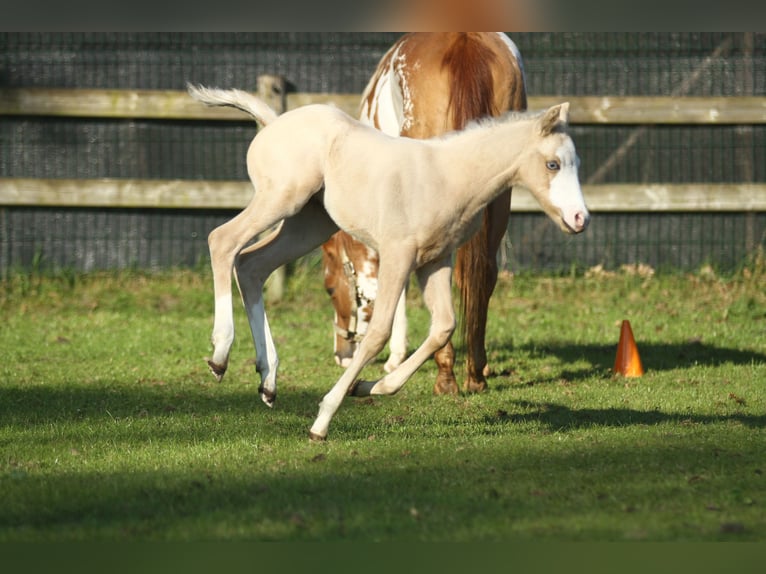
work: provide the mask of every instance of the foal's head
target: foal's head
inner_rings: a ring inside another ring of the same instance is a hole
[[[519,173],[521,185],[528,188],[533,194],[547,215],[567,233],[580,233],[586,229],[590,219],[590,215],[584,201],[578,177],[579,160],[572,140],[566,131],[568,126],[569,103],[564,103],[550,108],[536,119],[532,139],[523,156]]]

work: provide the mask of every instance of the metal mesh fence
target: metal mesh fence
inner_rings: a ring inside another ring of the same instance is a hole
[[[183,89],[188,81],[216,86],[254,89],[257,77],[265,73],[285,75],[297,92],[361,92],[383,52],[400,36],[395,33],[1,33],[0,38],[0,87],[98,88],[105,89]],[[523,53],[530,95],[742,96],[766,94],[766,33],[581,33],[553,34],[525,33],[512,36]],[[246,180],[244,155],[256,127],[250,122],[216,122],[29,117],[4,117],[0,123],[0,177]],[[572,264],[617,266],[640,261],[656,267],[693,268],[706,263],[731,268],[764,242],[765,216],[760,213],[597,213],[584,236],[565,237],[543,215],[515,213],[510,223],[506,262],[513,269],[567,270]],[[0,207],[0,267],[4,270],[38,264],[87,270],[111,267],[193,265],[207,258],[206,234],[234,214],[230,211],[78,209]],[[766,181],[766,128],[762,125],[734,126],[625,125],[583,126],[572,129],[581,159],[581,181],[596,183],[729,183]],[[629,153],[612,162],[613,151],[631,141]]]

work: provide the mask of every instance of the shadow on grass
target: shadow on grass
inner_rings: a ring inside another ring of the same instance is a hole
[[[505,410],[498,410],[495,414],[485,417],[485,422],[490,425],[523,423],[534,421],[541,423],[549,430],[566,431],[592,427],[605,427],[650,426],[669,423],[678,425],[711,424],[726,422],[735,422],[751,428],[766,428],[766,415],[753,415],[741,413],[733,413],[718,415],[707,415],[665,412],[658,410],[641,410],[611,407],[602,409],[584,408],[573,409],[565,405],[549,402],[540,402],[520,400],[514,400],[509,403],[514,406],[513,410],[529,412],[514,412],[510,413]]]
[[[43,424],[62,420],[143,418],[174,413],[202,416],[213,416],[223,413],[260,416],[280,413],[304,419],[307,429],[317,412],[317,405],[334,380],[328,379],[327,388],[302,388],[296,385],[281,385],[274,410],[265,407],[258,396],[257,385],[231,382],[173,385],[132,384],[128,386],[118,381],[113,384],[58,386],[0,386],[0,424]],[[576,382],[609,372],[612,367],[617,345],[579,344],[556,341],[548,341],[518,346],[500,346],[499,360],[513,364],[531,359],[535,361],[553,357],[562,365],[552,370],[552,374],[534,374],[533,379],[522,384],[546,384],[564,380]],[[697,366],[744,365],[766,365],[766,354],[748,350],[723,348],[694,341],[686,343],[643,343],[638,347],[647,372],[681,369]],[[507,373],[499,373],[490,377],[490,389],[501,391],[519,385],[508,380]],[[662,414],[625,412],[618,420],[651,419]],[[590,413],[597,420],[607,420],[609,416]]]
[[[701,366],[715,367],[727,364],[747,366],[752,365],[766,365],[766,354],[754,351],[719,347],[694,340],[683,343],[637,343],[639,353],[646,371],[663,371]],[[553,341],[515,346],[509,345],[499,354],[499,358],[514,363],[520,356],[526,356],[536,360],[554,356],[564,365],[586,362],[591,367],[578,369],[566,369],[557,373],[556,380],[563,378],[572,381],[581,380],[592,376],[594,372],[603,372],[612,368],[615,360],[617,345],[581,344]]]
[[[145,433],[148,439],[155,432],[154,438],[191,440],[200,432],[215,432],[218,417],[255,417],[254,425],[260,426],[264,417],[274,420],[266,429],[270,435],[285,431],[287,427],[304,425],[307,432],[322,395],[305,390],[286,389],[281,391],[276,406],[272,409],[264,405],[259,396],[256,385],[229,385],[213,383],[209,385],[167,386],[161,387],[135,386],[128,388],[97,385],[63,388],[59,386],[11,387],[0,387],[0,426],[13,426],[29,429],[39,426],[44,428],[52,424],[88,422],[98,424],[122,423],[128,434]],[[197,429],[189,428],[188,433],[161,425],[153,429],[149,427],[142,431],[138,425],[131,425],[129,421],[151,421],[180,417],[192,421]],[[246,424],[249,429],[243,436],[254,429]]]
[[[49,442],[51,424],[80,419],[94,423],[101,440],[126,453],[115,471],[93,470],[84,462],[77,472],[37,472],[34,466],[8,466],[0,481],[13,494],[14,502],[0,503],[0,539],[151,539],[248,538],[263,540],[380,539],[402,540],[499,539],[516,535],[565,539],[617,539],[637,533],[649,539],[681,537],[707,539],[763,539],[763,525],[750,517],[747,503],[733,517],[717,518],[704,504],[719,508],[718,493],[737,488],[749,496],[762,484],[761,443],[750,439],[732,446],[727,428],[678,438],[656,436],[647,448],[615,448],[613,443],[584,443],[557,451],[517,445],[514,440],[465,441],[465,435],[446,452],[439,447],[438,429],[454,423],[457,437],[467,432],[504,435],[506,426],[537,421],[550,430],[576,430],[581,428],[705,424],[733,421],[748,427],[739,436],[766,427],[766,415],[695,415],[623,408],[572,408],[551,402],[506,400],[507,410],[485,416],[483,425],[468,424],[450,411],[447,420],[413,427],[414,435],[404,442],[393,441],[407,417],[379,414],[391,421],[362,428],[369,409],[385,410],[385,400],[346,400],[327,445],[309,445],[305,438],[321,392],[295,386],[284,388],[275,411],[261,404],[255,385],[214,384],[153,387],[0,388],[0,425],[23,426],[25,417],[44,434],[21,438]],[[203,442],[237,455],[230,463],[192,455],[185,468],[160,462],[156,471],[133,470],[131,458],[140,446],[164,441],[179,451]],[[681,487],[701,500],[697,505],[708,518],[689,519],[687,513],[674,511]],[[88,452],[66,454],[88,440],[88,435],[69,436],[63,427],[55,432],[64,456],[88,458]],[[634,508],[671,508],[655,531],[644,526],[645,517]],[[273,438],[303,441],[303,447],[284,450]],[[222,435],[215,419],[229,415],[242,416],[241,423],[224,422]],[[596,507],[603,522],[581,523]],[[733,535],[726,530],[733,521],[739,525]],[[678,480],[667,480],[667,473],[681,474]],[[174,424],[165,424],[165,418],[182,418]],[[717,469],[706,475],[706,464]],[[379,439],[366,438],[372,430]],[[134,424],[139,418],[152,424]]]
[[[8,478],[18,499],[14,504],[0,504],[0,538],[170,539],[249,538],[261,540],[381,539],[402,540],[500,540],[510,536],[563,539],[618,539],[635,534],[650,538],[754,539],[763,536],[762,524],[745,515],[734,535],[728,535],[712,511],[704,511],[704,504],[718,504],[719,492],[736,487],[749,493],[760,484],[759,447],[752,440],[735,450],[726,442],[713,454],[709,436],[653,443],[652,448],[616,449],[609,445],[585,444],[562,450],[519,448],[512,441],[476,442],[444,457],[444,452],[410,454],[409,447],[388,448],[385,442],[356,441],[300,450],[296,453],[269,457],[267,450],[242,453],[236,463],[220,467],[196,460],[186,468],[159,468],[155,471],[83,471],[44,475],[16,471]],[[534,417],[557,429],[569,417],[579,420],[569,427],[592,425],[653,424],[686,417],[628,410],[571,410],[554,404],[517,402],[519,409],[534,409],[535,413],[497,418],[496,423],[522,422]],[[675,510],[680,488],[701,499],[693,504],[709,517],[691,517]],[[647,514],[633,511],[645,507],[656,509],[670,507],[653,527],[644,526]],[[706,475],[697,468],[715,464],[716,472]],[[752,425],[763,427],[763,417],[753,417]],[[581,522],[598,510],[599,519]]]

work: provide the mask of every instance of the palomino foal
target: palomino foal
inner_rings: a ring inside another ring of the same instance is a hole
[[[253,139],[247,154],[248,172],[256,193],[242,212],[210,233],[209,240],[215,295],[215,317],[212,338],[214,353],[208,364],[219,380],[225,372],[234,335],[231,278],[235,269],[256,348],[256,367],[261,377],[260,396],[270,406],[276,398],[277,355],[266,317],[262,295],[263,283],[274,269],[319,246],[339,228],[378,251],[380,259],[376,307],[365,337],[346,370],[320,403],[318,416],[310,429],[310,439],[325,440],[331,420],[349,391],[358,396],[396,393],[425,360],[446,344],[456,325],[451,296],[451,253],[478,228],[484,207],[511,186],[524,186],[532,192],[545,212],[566,232],[579,233],[586,228],[590,217],[580,190],[575,147],[567,132],[569,104],[556,105],[539,115],[515,114],[474,124],[464,131],[429,140],[390,137],[328,105],[305,106],[278,116],[259,99],[238,90],[214,90],[189,86],[190,95],[207,104],[235,106],[267,125]],[[397,300],[412,271],[417,275],[432,321],[425,341],[398,367],[378,381],[358,381],[362,369],[379,353],[389,338]],[[281,222],[277,229],[253,245],[247,246],[254,237]]]

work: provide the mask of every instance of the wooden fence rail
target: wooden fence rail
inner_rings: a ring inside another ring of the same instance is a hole
[[[249,200],[252,190],[248,182],[175,180],[97,179],[46,179],[0,178],[0,205],[36,205],[69,207],[242,208]],[[185,91],[0,88],[0,116],[40,116],[122,118],[168,120],[244,120],[249,117],[235,109],[207,107],[191,99]],[[747,125],[766,124],[766,97],[569,97],[539,96],[529,98],[529,109],[542,109],[562,101],[571,102],[571,123],[576,124],[618,124],[629,125],[668,124]],[[613,184],[584,185],[584,192],[590,208],[594,211],[766,211],[766,184]],[[332,103],[354,116],[358,114],[359,94],[293,93],[286,96],[286,108],[290,109],[312,103]],[[528,193],[521,191],[514,193],[512,211],[533,211],[539,209]]]
[[[233,209],[242,209],[250,200],[253,190],[249,181],[171,180],[112,179],[68,179],[0,178],[0,205],[13,206],[45,206],[117,208]],[[624,212],[655,211],[668,212],[691,211],[766,211],[766,184],[606,184],[590,185],[584,184],[583,190],[589,209],[598,212]],[[533,212],[541,210],[533,197],[525,189],[514,189],[511,210],[518,212]]]
[[[207,107],[191,99],[185,91],[163,90],[104,90],[82,89],[0,88],[0,115],[198,120],[242,120],[249,117],[235,109]],[[766,124],[766,98],[755,96],[702,97],[572,96],[531,96],[529,100],[529,109],[543,109],[563,101],[571,102],[571,123],[578,124]],[[359,94],[319,93],[292,93],[287,95],[287,110],[313,103],[332,103],[353,116],[358,115]]]

